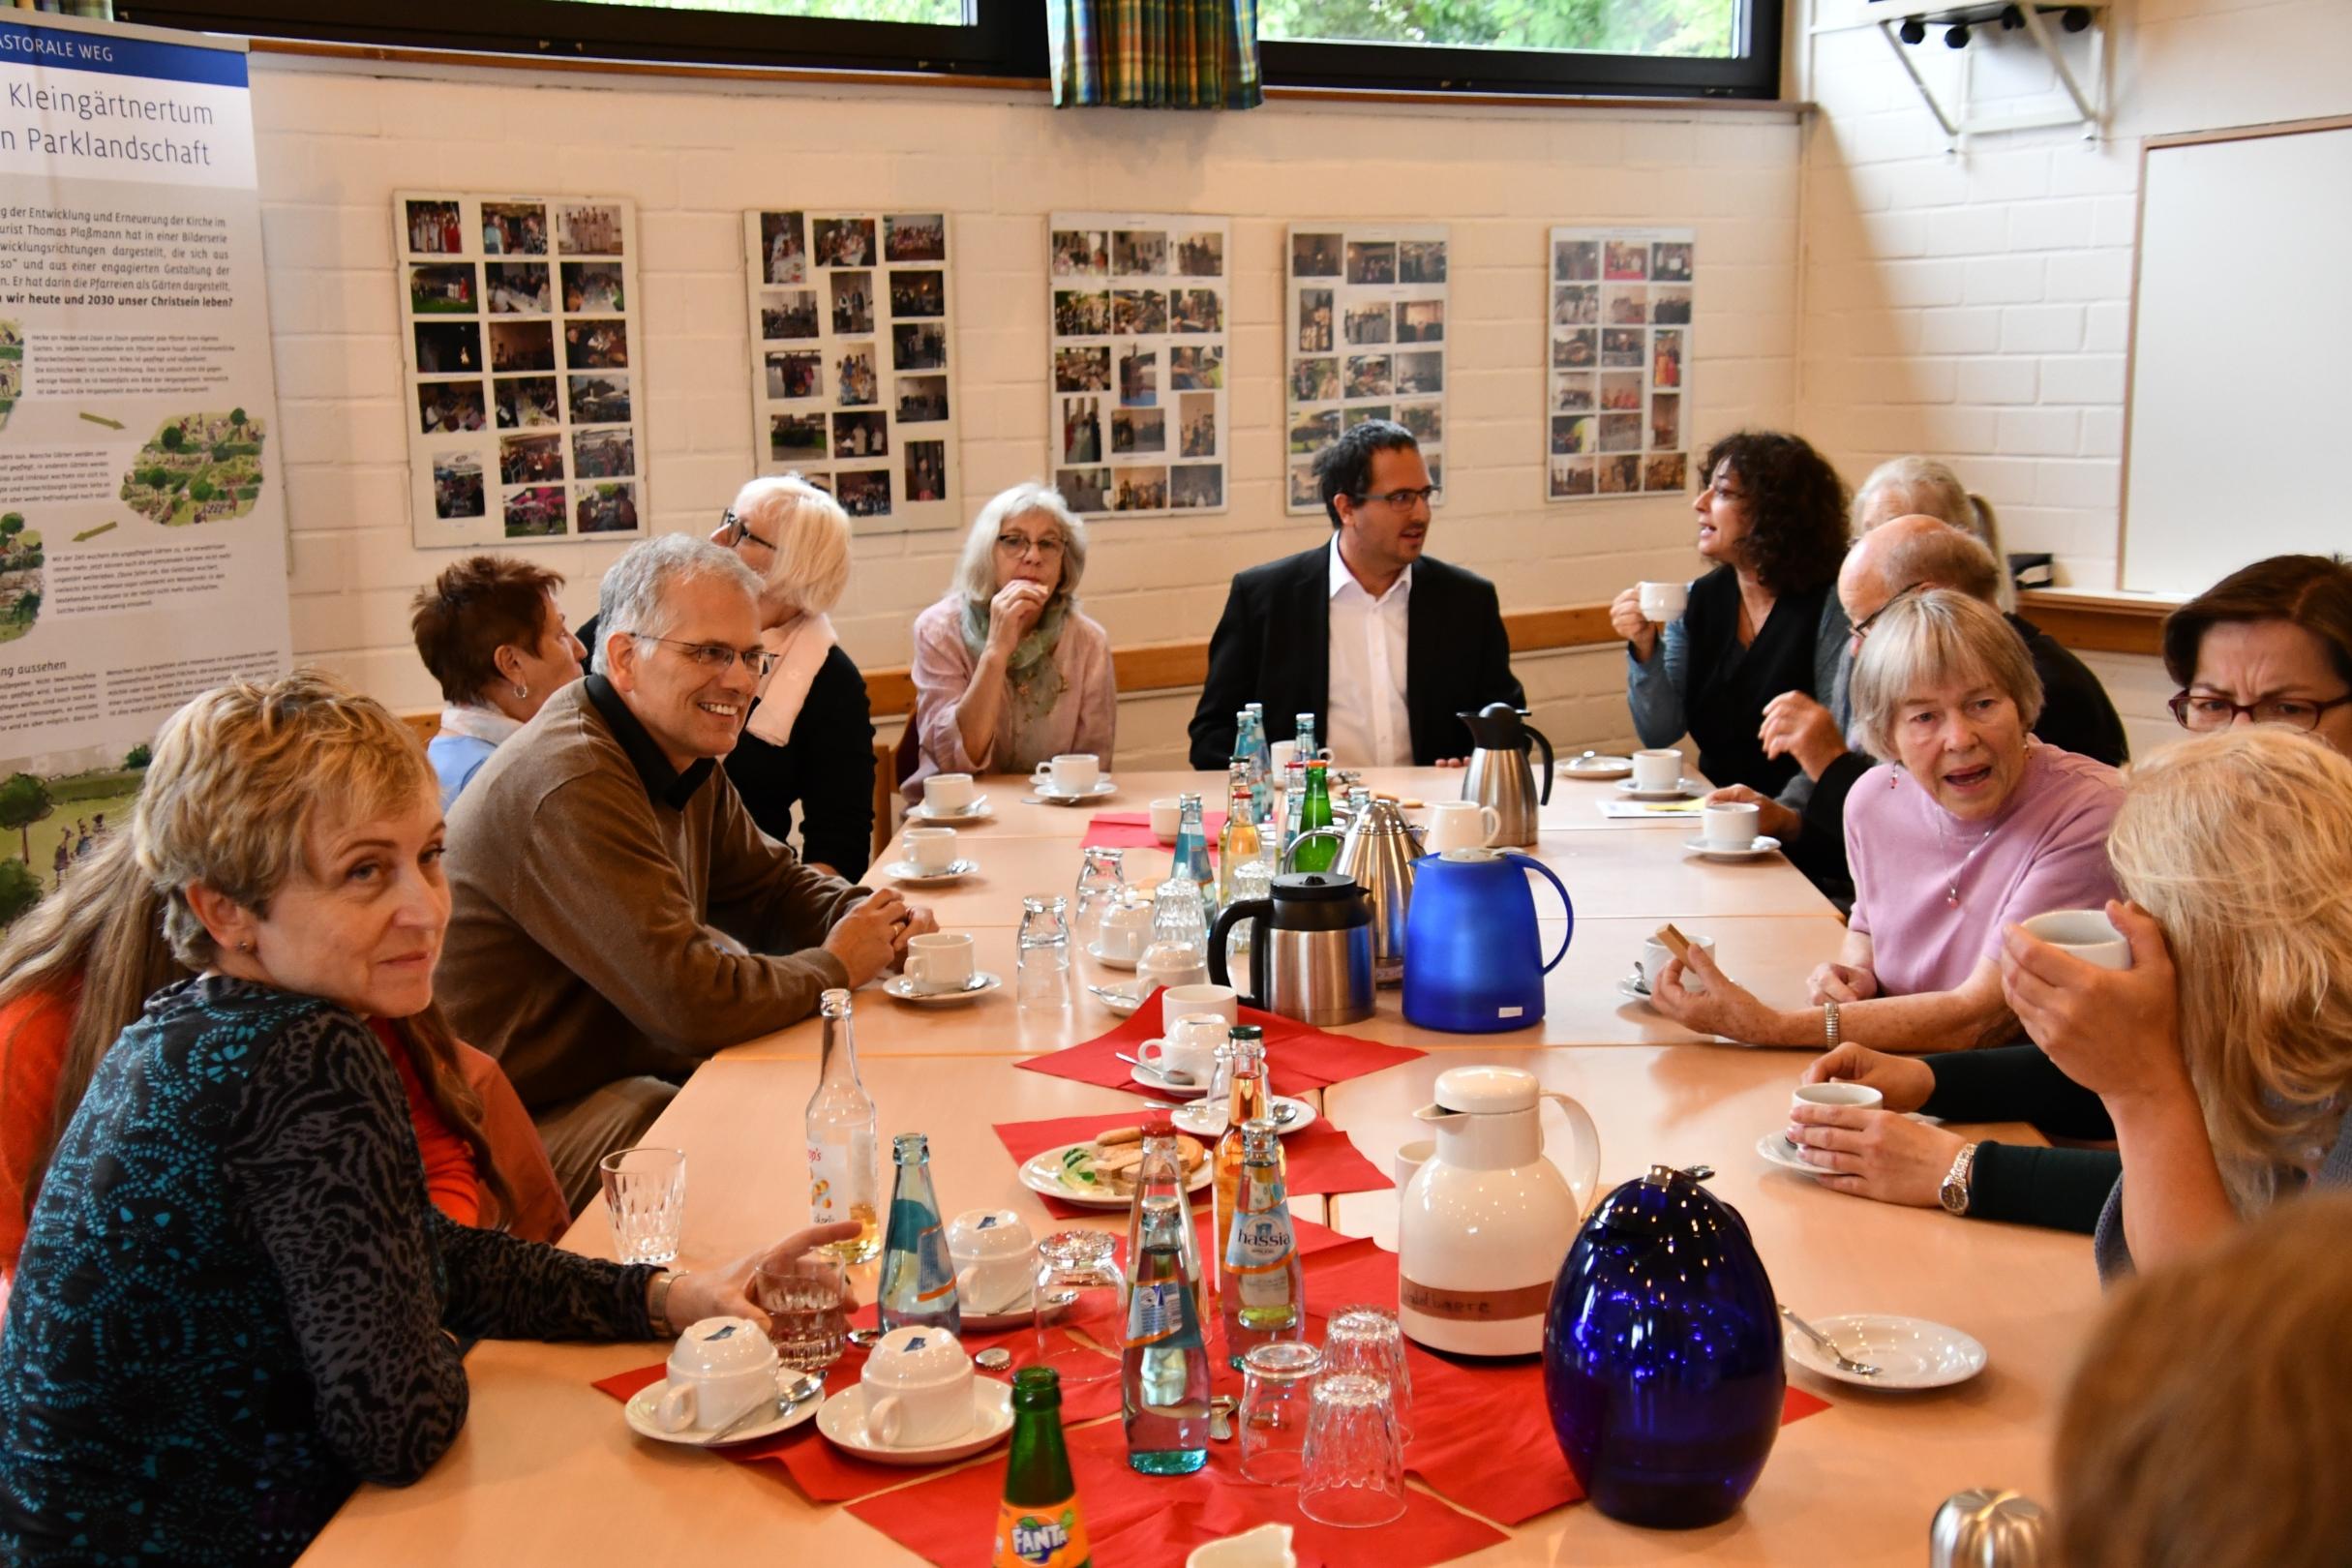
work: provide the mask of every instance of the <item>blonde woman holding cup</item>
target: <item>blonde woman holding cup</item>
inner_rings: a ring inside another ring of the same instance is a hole
[[[912,667],[920,761],[904,786],[909,802],[921,799],[922,779],[939,772],[1024,774],[1060,754],[1089,753],[1108,771],[1115,744],[1116,690],[1107,633],[1078,609],[1076,593],[1088,555],[1085,528],[1054,490],[1033,482],[1005,491],[984,506],[967,535],[950,592],[916,618]]]

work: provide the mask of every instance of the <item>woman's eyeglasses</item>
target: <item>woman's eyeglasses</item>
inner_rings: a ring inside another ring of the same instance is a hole
[[[1062,539],[1052,536],[1031,537],[1008,533],[999,536],[996,542],[997,549],[1009,557],[1018,558],[1034,549],[1041,559],[1057,559],[1066,552]]]
[[[2238,704],[2221,695],[2184,690],[2170,698],[2167,706],[2180,725],[2193,732],[2214,732],[2231,727],[2242,713],[2257,724],[2277,724],[2307,732],[2314,730],[2325,712],[2352,703],[2352,693],[2326,701],[2286,698],[2263,698],[2252,704]]]
[[[1853,641],[1857,649],[1877,621],[1895,604],[1907,596],[1918,591],[1923,584],[1914,583],[1898,590],[1880,608],[1854,624],[1851,629]]]
[[[748,538],[772,552],[775,548],[773,542],[752,531],[748,527],[730,507],[723,515],[721,528],[723,537],[720,542],[727,548],[733,548],[744,539]]]

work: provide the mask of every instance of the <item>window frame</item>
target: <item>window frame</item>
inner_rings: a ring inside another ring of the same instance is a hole
[[[946,76],[1036,77],[1045,75],[1045,12],[1038,0],[970,0],[974,21],[959,25],[747,15],[631,5],[582,4],[575,0],[407,0],[397,6],[336,6],[328,0],[116,0],[116,18],[150,25],[387,47],[407,47],[518,56],[523,59],[920,73]]]
[[[559,0],[408,0],[396,7],[335,6],[327,0],[116,0],[118,18],[151,25],[384,47],[408,47],[554,60],[910,73],[1041,82],[1050,75],[1044,0],[971,0],[974,21],[958,26],[732,14]],[[1744,53],[1724,59],[1373,43],[1260,40],[1262,77],[1268,88],[1575,97],[1647,97],[1773,101],[1780,97],[1784,17],[1779,0],[1735,0]]]

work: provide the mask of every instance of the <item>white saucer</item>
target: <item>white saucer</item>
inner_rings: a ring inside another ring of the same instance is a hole
[[[1139,1086],[1170,1098],[1189,1100],[1206,1096],[1207,1085],[1179,1085],[1169,1082],[1153,1071],[1140,1067],[1131,1068],[1131,1080]]]
[[[667,1380],[655,1380],[625,1402],[623,1414],[630,1429],[639,1435],[656,1441],[691,1447],[732,1446],[774,1435],[801,1424],[817,1414],[822,1401],[814,1396],[800,1400],[773,1418],[734,1431],[721,1442],[714,1441],[711,1433],[691,1429],[673,1432],[659,1428],[654,1421],[655,1407],[666,1390]],[[799,1374],[793,1370],[779,1367],[775,1372],[779,1394]]]
[[[1116,971],[1131,973],[1136,969],[1137,959],[1131,956],[1122,957],[1104,953],[1099,942],[1087,944],[1085,950],[1086,953],[1106,968]]]
[[[1170,1120],[1175,1127],[1197,1137],[1214,1138],[1221,1135],[1225,1129],[1223,1107],[1212,1105],[1204,1101],[1181,1107],[1171,1114]],[[1284,1136],[1297,1132],[1314,1122],[1318,1117],[1313,1107],[1304,1101],[1284,1096],[1273,1096],[1272,1104],[1290,1106],[1294,1114],[1289,1121],[1276,1123],[1278,1133]]]
[[[964,987],[956,990],[931,991],[917,989],[911,980],[903,975],[892,977],[883,986],[885,993],[895,1000],[918,1006],[935,1007],[958,1005],[971,1002],[1001,987],[1004,981],[992,972],[976,971]]]
[[[1612,781],[1630,777],[1633,766],[1631,759],[1621,756],[1596,754],[1589,757],[1581,757],[1562,764],[1558,771],[1567,777],[1595,782]]]
[[[1080,1192],[1068,1187],[1060,1180],[1064,1151],[1078,1145],[1065,1144],[1042,1151],[1020,1165],[1018,1175],[1022,1185],[1032,1191],[1076,1206],[1113,1210],[1128,1210],[1132,1208],[1132,1196],[1112,1194],[1104,1191]],[[1204,1161],[1188,1182],[1186,1191],[1196,1192],[1211,1185],[1214,1178],[1211,1162]]]
[[[977,1455],[1005,1437],[1012,1426],[1011,1391],[1006,1383],[979,1375],[973,1379],[974,1424],[969,1433],[947,1442],[918,1447],[886,1446],[868,1436],[863,1383],[850,1385],[824,1402],[816,1416],[822,1435],[845,1451],[877,1463],[916,1466],[944,1463]]]
[[[909,809],[907,816],[912,820],[933,825],[952,825],[978,823],[991,820],[992,815],[988,807],[988,798],[983,794],[975,797],[974,800],[961,811],[934,811],[927,801],[920,802]]]
[[[1756,1146],[1757,1152],[1767,1163],[1810,1177],[1818,1178],[1829,1172],[1807,1161],[1782,1131],[1771,1131],[1762,1136]]]
[[[1117,786],[1114,779],[1106,775],[1100,778],[1094,786],[1086,790],[1074,792],[1062,791],[1048,781],[1035,781],[1032,785],[1032,794],[1042,803],[1061,805],[1075,805],[1107,798],[1117,793]]]
[[[1708,788],[1704,782],[1685,776],[1674,787],[1664,790],[1646,790],[1638,788],[1630,776],[1615,785],[1616,793],[1629,799],[1647,801],[1666,801],[1692,798],[1705,793]]]
[[[1614,988],[1619,995],[1627,1000],[1646,1006],[1653,1000],[1650,991],[1640,983],[1632,975],[1621,977],[1614,982]]]
[[[1685,840],[1684,847],[1687,851],[1710,859],[1728,861],[1743,861],[1762,858],[1778,852],[1781,846],[1776,838],[1761,834],[1744,847],[1734,848],[1715,844],[1703,836]]]
[[[1124,1018],[1132,1014],[1148,998],[1118,990],[1114,987],[1105,987],[1115,992],[1122,1000],[1116,1000],[1098,991],[1092,992],[1102,1006],[1117,1017]]]
[[[1863,1388],[1908,1391],[1939,1388],[1965,1381],[1983,1372],[1988,1360],[1984,1345],[1960,1330],[1923,1319],[1880,1313],[1854,1313],[1810,1319],[1850,1360],[1880,1368],[1879,1375],[1867,1376],[1840,1371],[1825,1351],[1799,1331],[1783,1330],[1787,1358],[1820,1375]]]
[[[925,873],[909,860],[895,860],[878,868],[900,884],[911,886],[932,886],[951,884],[979,871],[979,861],[969,859],[956,859],[941,871]]]

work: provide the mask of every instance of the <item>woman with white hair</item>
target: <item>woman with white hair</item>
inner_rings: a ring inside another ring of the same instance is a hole
[[[951,588],[915,620],[913,668],[920,760],[905,788],[910,801],[920,798],[922,780],[934,772],[1027,772],[1059,753],[1093,753],[1108,768],[1115,742],[1116,694],[1109,641],[1102,627],[1078,610],[1076,596],[1088,551],[1084,527],[1052,489],[1027,482],[998,495],[982,509],[967,536]]]
[[[859,668],[841,648],[828,615],[848,587],[852,525],[834,497],[797,474],[756,478],[742,486],[709,539],[734,554],[762,580],[758,603],[762,646],[775,659],[724,767],[759,829],[782,843],[792,839],[796,805],[801,859],[815,868],[856,883],[870,861],[873,830],[873,730],[866,687]],[[579,634],[588,647],[597,646],[593,618]]]
[[[2100,906],[2114,891],[2105,840],[2124,789],[2114,769],[2034,739],[2030,730],[2042,705],[2041,685],[2024,645],[1993,607],[1949,589],[1930,589],[1898,596],[1856,631],[1863,641],[1852,682],[1854,712],[1876,754],[1896,759],[1867,772],[1849,797],[1844,824],[1857,894],[1840,958],[1814,971],[1806,1009],[1773,1010],[1721,974],[1710,957],[1695,948],[1689,964],[1705,981],[1703,992],[1685,987],[1682,965],[1670,965],[1654,988],[1653,1005],[1687,1027],[1759,1044],[1838,1046],[1842,1040],[1899,1054],[1989,1045],[2016,1039],[2018,1027],[2003,998],[1999,959],[2005,927],[2048,910]]]
[[[2016,597],[1994,510],[1988,500],[1968,491],[1954,470],[1939,460],[1907,454],[1877,466],[1854,495],[1852,523],[1856,537],[1899,517],[1921,515],[1936,518],[1984,543],[2001,569],[1997,588],[1999,606],[2005,614],[2016,611]]]

